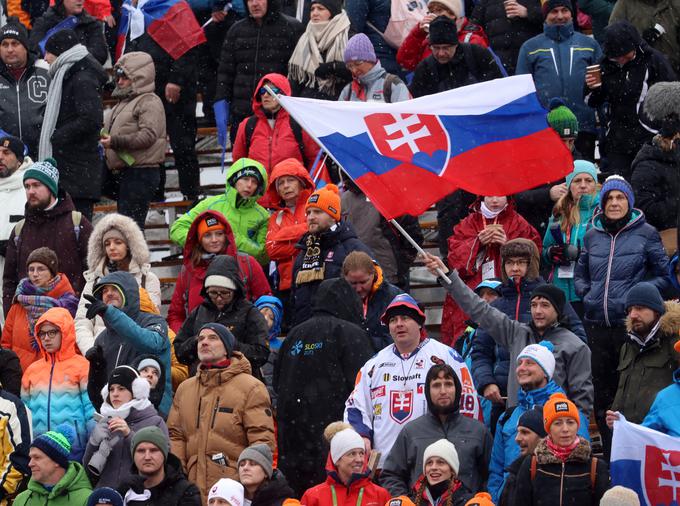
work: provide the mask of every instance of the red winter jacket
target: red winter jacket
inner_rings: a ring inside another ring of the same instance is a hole
[[[279,290],[290,290],[292,283],[293,263],[300,250],[296,248],[296,244],[307,231],[306,215],[305,210],[307,200],[314,190],[315,186],[307,170],[296,159],[288,159],[276,165],[270,176],[268,189],[265,195],[273,210],[269,220],[265,246],[270,260],[276,262],[279,275]],[[305,188],[300,192],[294,212],[287,208],[278,195],[276,188],[276,179],[283,176],[295,176],[303,182]]]
[[[269,81],[286,95],[291,96],[291,87],[287,79],[281,74],[272,73],[264,76],[259,82],[252,99],[252,109],[258,120],[252,135],[250,145],[246,147],[246,138],[245,131],[248,117],[240,123],[232,150],[232,155],[234,160],[246,157],[256,160],[264,165],[269,176],[274,166],[285,159],[294,158],[305,164],[297,141],[290,125],[290,115],[282,108],[276,113],[274,129],[271,127],[261,105],[259,91],[265,81]],[[319,150],[318,144],[303,130],[302,137],[308,170],[310,169]]]
[[[326,466],[327,477],[325,482],[308,489],[303,495],[300,501],[301,506],[357,506],[360,490],[364,489],[360,506],[384,506],[391,498],[390,492],[372,482],[368,477],[368,472],[362,475],[354,475],[354,479],[349,486],[344,485],[339,479],[336,466],[332,462],[329,454]],[[331,488],[335,489],[337,504],[333,501]]]
[[[406,70],[413,71],[419,63],[431,54],[431,50],[429,46],[428,34],[417,25],[416,25],[407,36],[404,40],[397,53],[397,62]],[[462,28],[458,32],[458,36],[459,42],[471,43],[480,45],[486,48],[489,46],[488,39],[482,27],[476,24],[468,22],[467,18],[461,18],[463,22]]]
[[[226,227],[226,247],[222,253],[237,258],[246,291],[246,299],[253,301],[263,295],[271,295],[271,289],[261,266],[252,256],[242,253],[237,253],[236,244],[231,227],[222,213],[212,210],[208,210],[196,216],[188,232],[183,252],[184,262],[176,283],[167,317],[167,321],[170,328],[177,333],[188,315],[192,310],[203,302],[204,298],[201,294],[209,260],[202,260],[196,268],[190,263],[191,254],[194,246],[198,241],[198,224],[208,216],[213,216]]]
[[[448,241],[449,252],[448,257],[448,263],[451,269],[457,269],[461,279],[473,290],[482,280],[482,265],[490,261],[494,261],[494,277],[502,278],[502,271],[500,249],[499,245],[482,246],[477,237],[478,233],[488,224],[496,223],[502,225],[508,241],[517,238],[525,238],[533,241],[541,252],[542,246],[542,241],[536,230],[520,215],[516,212],[512,200],[508,205],[494,220],[488,220],[483,217],[480,211],[481,200],[477,200],[470,208],[470,214],[456,225]],[[453,345],[466,328],[465,322],[470,317],[447,295],[444,303],[441,328],[442,341],[446,344]],[[483,254],[478,264],[477,259],[483,249]]]

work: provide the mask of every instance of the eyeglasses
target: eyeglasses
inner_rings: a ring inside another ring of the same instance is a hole
[[[351,61],[346,63],[346,68],[351,71],[353,69],[359,68],[361,66],[366,62],[362,60],[354,60],[356,61]]]
[[[51,339],[55,338],[60,332],[58,329],[51,329],[53,330],[41,331],[38,332],[38,337],[41,339],[45,339],[43,338],[48,337]]]
[[[273,92],[276,94],[284,94],[281,89],[275,86],[269,84],[268,88]],[[264,86],[260,88],[258,92],[260,96],[262,96],[269,93],[269,92]]]
[[[234,292],[231,290],[210,290],[206,292],[209,297],[215,299],[219,298],[224,299],[230,298],[232,297]]]
[[[514,260],[510,259],[505,261],[505,265],[513,267],[516,266],[528,266],[529,262],[528,260],[524,259]]]

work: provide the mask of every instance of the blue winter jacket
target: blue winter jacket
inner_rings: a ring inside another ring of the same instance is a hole
[[[543,406],[553,393],[566,393],[552,379],[546,386],[529,392],[520,389],[518,393],[518,403],[516,407],[508,410],[502,414],[497,423],[489,470],[488,490],[492,497],[494,504],[498,504],[507,475],[506,468],[520,456],[520,449],[515,440],[518,421],[522,414],[536,406]],[[589,441],[588,420],[584,414],[580,412],[580,425],[577,433]]]
[[[674,372],[674,383],[665,388],[658,393],[647,415],[641,424],[644,426],[658,431],[673,437],[680,437],[680,368]]]
[[[507,349],[498,344],[494,340],[483,328],[478,328],[471,353],[473,365],[472,370],[473,380],[479,393],[483,393],[485,387],[490,384],[497,384],[503,396],[507,395],[507,389],[508,375],[510,371],[510,357]],[[546,283],[543,278],[539,277],[530,281],[523,278],[518,286],[512,279],[506,280],[500,288],[503,296],[494,301],[492,305],[513,319],[527,324],[531,321],[530,300],[531,293],[538,285]],[[583,325],[571,305],[567,303],[565,307],[565,326],[586,343],[587,339]]]
[[[545,24],[543,33],[528,40],[521,46],[515,74],[532,74],[540,101],[547,108],[551,99],[559,96],[578,118],[579,130],[589,132],[595,132],[595,112],[585,104],[583,93],[586,67],[598,63],[603,55],[598,43],[592,38],[574,31],[573,23],[562,26]]]
[[[559,277],[559,266],[553,265],[548,253],[548,249],[557,243],[551,231],[551,229],[555,223],[555,218],[551,214],[543,242],[542,258],[545,264],[551,266],[551,272],[549,278],[550,282],[565,292],[568,301],[573,302],[582,300],[576,293],[574,286],[574,278],[563,278]],[[568,243],[579,248],[583,246],[583,239],[589,227],[599,199],[599,194],[594,196],[584,195],[579,201],[579,223],[571,227],[569,236],[570,235]],[[560,231],[563,244],[567,243],[566,233]]]
[[[388,73],[397,74],[403,73],[396,61],[396,50],[389,46],[380,33],[370,26],[371,25],[381,32],[385,31],[391,16],[391,0],[346,0],[345,5],[345,10],[351,22],[351,30],[355,33],[363,33],[367,35],[373,45],[376,55],[382,66]]]
[[[643,211],[634,208],[629,222],[614,236],[604,230],[602,223],[603,213],[596,215],[593,220],[593,227],[585,235],[582,249],[575,272],[575,287],[577,295],[583,298],[585,312],[584,319],[589,323],[614,327],[623,325],[626,315],[624,304],[628,290],[641,281],[647,281],[655,285],[662,294],[671,287],[668,275],[668,259],[657,230],[646,222]]]

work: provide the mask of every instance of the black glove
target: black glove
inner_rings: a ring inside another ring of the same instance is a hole
[[[102,301],[96,298],[92,295],[84,295],[84,298],[90,302],[84,306],[87,308],[86,318],[91,319],[95,318],[97,315],[102,316],[109,306]]]
[[[564,265],[570,263],[566,259],[565,254],[565,250],[564,246],[560,245],[553,245],[548,248],[548,257],[554,265]]]
[[[315,76],[318,78],[326,78],[330,75],[334,73],[335,68],[334,63],[323,63],[319,64],[319,65],[315,71]]]
[[[85,357],[90,363],[91,368],[102,369],[106,367],[106,362],[104,354],[103,349],[100,345],[95,345],[86,352]]]
[[[658,23],[652,27],[645,29],[642,34],[643,39],[651,45],[654,45],[657,40],[661,37],[662,33],[658,28],[664,29]]]
[[[176,357],[180,363],[185,364],[183,365],[191,366],[198,361],[197,348],[197,336],[192,336],[187,339],[182,343],[175,345],[175,351]]]

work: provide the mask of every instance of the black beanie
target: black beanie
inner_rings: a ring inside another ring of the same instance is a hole
[[[641,44],[641,38],[636,28],[629,22],[625,20],[620,20],[606,27],[604,34],[603,52],[609,58],[613,58],[622,56],[636,49]]]
[[[7,134],[0,138],[0,146],[9,149],[16,157],[21,162],[24,158],[26,149],[24,143],[17,137]]]
[[[429,30],[429,45],[458,45],[457,27],[455,21],[445,16],[439,16],[430,23]]]
[[[124,387],[131,392],[133,392],[133,383],[139,376],[136,370],[131,367],[125,365],[123,366],[119,366],[114,369],[108,379],[108,386],[116,384]]]
[[[0,30],[0,41],[7,39],[15,39],[18,41],[28,50],[28,33],[26,29],[19,21],[16,17],[7,17],[7,23]]]
[[[546,0],[542,5],[542,11],[544,19],[546,18],[548,13],[552,10],[558,7],[564,7],[568,8],[571,12],[574,17],[574,11],[573,6],[570,0]]]
[[[331,17],[334,17],[342,12],[342,1],[336,0],[312,0],[311,5],[319,4],[326,8],[331,13]]]
[[[229,329],[225,326],[221,324],[217,323],[206,323],[200,328],[199,332],[205,329],[209,329],[216,333],[224,345],[228,357],[229,359],[232,355],[236,345],[236,340],[234,336]]]
[[[524,412],[520,417],[516,426],[522,426],[532,431],[542,438],[547,436],[544,426],[543,411],[541,406],[534,406],[533,408]]]
[[[45,51],[58,56],[80,43],[77,35],[72,29],[64,29],[57,32],[48,39],[45,45]]]
[[[552,304],[558,315],[558,321],[564,313],[564,307],[566,303],[566,298],[564,292],[559,288],[550,284],[543,284],[536,287],[531,294],[531,300],[537,297],[541,297],[547,299]]]

